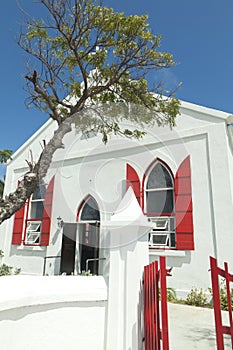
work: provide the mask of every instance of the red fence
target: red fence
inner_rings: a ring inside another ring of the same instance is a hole
[[[232,314],[231,293],[230,282],[233,282],[233,275],[228,272],[228,264],[224,262],[224,269],[219,268],[217,265],[217,261],[214,257],[210,257],[211,275],[212,282],[213,300],[214,308],[215,322],[216,334],[217,350],[224,350],[224,335],[226,334],[231,335],[232,350],[233,348],[233,327]],[[228,304],[229,326],[223,325],[222,321],[222,317],[221,304],[220,296],[219,275],[225,279]]]
[[[159,263],[156,261],[147,266],[144,267],[144,323],[145,345],[145,350],[169,350],[168,325],[167,301],[166,286],[166,278],[167,274],[165,257],[160,257]]]

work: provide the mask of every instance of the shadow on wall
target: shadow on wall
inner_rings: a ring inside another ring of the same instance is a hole
[[[80,308],[83,309],[90,308],[96,305],[96,302],[82,302],[78,301],[80,302],[63,302],[59,303],[42,305],[28,306],[20,308],[14,308],[9,310],[5,310],[0,312],[0,322],[4,320],[5,321],[17,321],[29,316],[30,315],[42,313],[62,309],[69,309],[67,308],[74,309]],[[106,303],[107,302],[99,302],[98,300],[98,306],[101,307],[101,306],[105,307]]]
[[[182,257],[176,256],[167,256],[166,259],[167,266],[178,267],[178,268],[182,267],[183,264],[190,264],[191,262],[191,251],[185,251],[185,256],[180,256]],[[158,252],[158,256],[149,256],[150,263],[156,260],[159,260],[159,254]]]

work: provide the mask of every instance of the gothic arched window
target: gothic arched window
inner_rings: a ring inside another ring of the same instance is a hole
[[[154,226],[149,236],[149,243],[150,247],[160,247],[175,248],[175,231],[174,208],[174,182],[173,177],[171,173],[168,168],[161,161],[157,161],[151,168],[147,174],[145,184],[145,211],[147,215],[154,224]]]
[[[146,185],[145,190],[146,213],[150,214],[161,215],[165,215],[169,214],[170,216],[173,211],[174,207],[174,185],[173,178],[169,171],[161,162],[157,162],[150,171],[147,177]]]

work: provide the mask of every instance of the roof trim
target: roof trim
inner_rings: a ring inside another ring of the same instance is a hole
[[[225,112],[211,108],[202,106],[197,104],[192,103],[180,100],[181,104],[181,110],[191,110],[198,113],[204,114],[210,117],[212,117],[219,118],[219,119],[227,121],[227,119],[232,115],[229,113]]]
[[[228,124],[232,124],[233,122],[233,115],[229,113],[218,110],[212,108],[206,107],[196,104],[180,100],[181,104],[180,108],[181,112],[187,111],[191,111],[205,115],[211,118],[217,118],[221,120],[226,122]],[[11,163],[14,159],[18,157],[19,154],[23,151],[43,132],[51,125],[56,122],[50,118],[49,117],[48,121],[43,124],[27,141],[20,146],[16,152],[12,155],[10,160],[8,160],[7,165]]]
[[[7,162],[7,165],[11,163],[14,159],[18,157],[19,154],[23,151],[43,132],[51,125],[56,122],[50,118],[32,135],[32,136],[18,148]]]

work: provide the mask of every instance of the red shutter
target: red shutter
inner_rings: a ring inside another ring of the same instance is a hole
[[[22,241],[23,228],[24,224],[24,216],[26,203],[25,205],[24,203],[23,207],[16,212],[14,218],[14,224],[13,229],[12,244],[15,245],[20,245]]]
[[[15,213],[14,218],[14,222],[12,240],[12,245],[21,245],[23,238],[23,232],[25,217],[25,210],[28,204],[29,200],[27,200],[25,204]],[[20,181],[19,180],[18,183],[18,187],[20,183]]]
[[[50,182],[46,190],[44,205],[44,209],[42,221],[42,228],[40,245],[43,246],[49,246],[50,232],[51,219],[52,209],[53,193],[54,185],[54,181],[55,177],[53,177]]]
[[[180,165],[176,174],[175,181],[175,192],[176,230],[176,248],[180,250],[194,250],[194,238],[193,227],[192,204],[191,179],[190,158],[189,155]]]
[[[140,181],[137,173],[134,169],[133,167],[128,164],[127,163],[126,174],[127,184],[126,189],[127,189],[131,186],[133,189],[136,197],[138,201],[139,205],[141,205],[140,196]]]

